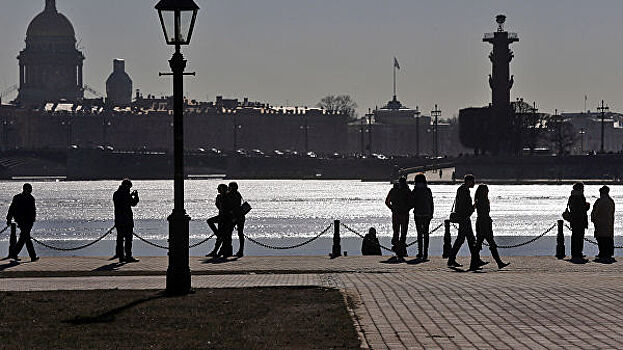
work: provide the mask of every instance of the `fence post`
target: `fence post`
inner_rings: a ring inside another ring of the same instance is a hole
[[[444,223],[445,230],[444,235],[443,251],[442,256],[444,258],[449,258],[452,249],[451,242],[451,235],[450,228],[451,224],[450,220],[445,220]]]
[[[556,252],[556,256],[560,261],[560,259],[564,259],[566,255],[565,252],[564,226],[564,221],[562,220],[558,220],[557,222],[558,230],[557,237]]]
[[[332,259],[341,256],[341,248],[340,227],[340,220],[335,220],[334,223],[334,230],[333,243],[331,257]]]
[[[17,242],[16,229],[16,224],[11,222],[10,227],[10,231],[9,246],[8,257],[13,257],[14,255],[14,250]]]

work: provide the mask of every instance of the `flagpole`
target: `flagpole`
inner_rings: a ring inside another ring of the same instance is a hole
[[[393,70],[393,95],[395,101],[396,99],[396,66],[395,61],[396,59],[394,57]]]

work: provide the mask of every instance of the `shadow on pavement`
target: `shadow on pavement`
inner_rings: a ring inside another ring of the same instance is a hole
[[[159,292],[158,294],[148,297],[139,299],[122,306],[116,308],[98,315],[92,316],[77,316],[71,319],[62,321],[64,323],[75,325],[82,325],[102,323],[107,323],[114,322],[117,314],[141,304],[154,300],[166,297],[166,294],[163,292]]]

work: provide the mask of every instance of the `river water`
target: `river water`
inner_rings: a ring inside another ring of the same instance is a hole
[[[391,187],[386,183],[374,183],[351,181],[264,180],[260,181],[239,181],[240,191],[253,208],[247,218],[245,232],[251,237],[278,245],[296,243],[319,233],[336,219],[363,233],[370,227],[375,227],[385,243],[391,234],[390,212],[384,205],[385,196]],[[84,182],[33,182],[33,193],[37,202],[37,221],[33,230],[33,237],[63,247],[71,247],[97,238],[113,225],[112,193],[118,188],[119,181],[88,181]],[[495,235],[514,242],[540,234],[554,224],[564,210],[572,186],[544,185],[490,185],[490,195]],[[134,188],[140,193],[140,203],[135,209],[136,233],[150,240],[166,245],[168,226],[166,219],[173,206],[173,181],[134,181]],[[205,219],[215,215],[214,198],[219,180],[186,180],[186,210],[192,218],[190,228],[192,244],[210,235]],[[430,228],[437,227],[450,213],[457,185],[432,185],[435,202],[435,217]],[[20,192],[22,183],[14,182],[1,182],[0,208],[7,209],[12,195]],[[62,254],[91,255],[108,255],[112,250],[114,236],[110,235],[101,243],[83,251]],[[314,245],[294,251],[277,252],[281,254],[323,254],[329,251],[331,230],[323,244],[329,248]],[[610,191],[618,208],[623,208],[623,188],[614,185]],[[167,254],[136,241],[134,246],[144,254],[155,255]],[[352,254],[356,253],[358,242],[351,233],[342,229],[342,235],[349,244]],[[597,199],[599,186],[587,186],[585,193],[591,205]],[[247,254],[269,255],[277,253],[254,247],[249,243]],[[615,224],[617,235],[623,231],[623,220],[618,215]],[[514,254],[540,255],[542,250],[532,251],[524,249]],[[0,238],[4,244],[9,236],[5,233]],[[48,255],[62,253],[42,249]],[[552,238],[557,233],[555,229],[548,234]],[[543,255],[554,249],[544,248]],[[443,235],[443,228],[433,235]],[[209,248],[203,248],[194,253],[199,254]],[[592,237],[592,227],[586,234]],[[411,227],[411,237],[415,230]]]

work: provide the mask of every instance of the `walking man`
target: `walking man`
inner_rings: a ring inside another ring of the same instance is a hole
[[[459,222],[458,235],[451,252],[447,264],[450,267],[461,267],[462,265],[456,262],[456,257],[463,243],[467,240],[471,255],[470,271],[475,271],[480,269],[481,262],[477,248],[475,238],[473,232],[470,218],[474,211],[474,207],[472,203],[472,199],[469,190],[475,186],[475,179],[473,175],[467,174],[464,178],[464,183],[458,188],[455,201],[455,207],[454,212],[458,218]]]
[[[583,183],[579,182],[573,185],[573,189],[568,201],[568,209],[570,213],[570,224],[572,229],[571,244],[571,261],[575,263],[585,263],[589,261],[583,257],[583,250],[585,231],[588,227],[588,217],[587,213],[590,207],[584,195],[584,187]]]
[[[430,230],[430,223],[433,217],[434,211],[434,206],[432,192],[427,185],[427,180],[425,175],[420,173],[415,176],[415,185],[412,192],[413,197],[414,217],[417,232],[418,252],[417,257],[424,261],[428,261],[428,253]]]
[[[139,198],[138,191],[129,192],[133,185],[129,179],[124,179],[121,184],[113,196],[115,219],[115,225],[117,233],[116,250],[116,255],[119,259],[120,263],[126,262],[127,263],[138,262],[139,260],[134,258],[132,254],[132,240],[134,224],[132,207],[136,206],[139,202]]]
[[[600,198],[595,203],[591,215],[591,221],[594,223],[595,229],[594,235],[598,243],[599,253],[595,260],[596,262],[609,263],[615,262],[614,255],[614,224],[615,204],[613,200],[609,195],[610,190],[608,186],[604,186],[599,190],[600,194]]]
[[[392,212],[392,226],[393,230],[392,245],[393,245],[392,250],[395,252],[398,259],[402,261],[407,254],[406,249],[406,238],[408,230],[409,216],[409,212],[411,208],[411,193],[405,177],[401,177],[398,183],[391,189],[386,198],[385,204]]]
[[[8,257],[19,262],[19,254],[25,244],[32,263],[33,262],[39,259],[36,254],[31,237],[31,231],[36,218],[36,211],[35,200],[31,193],[32,193],[32,187],[29,183],[23,184],[23,192],[14,196],[11,204],[9,208],[6,220],[7,222],[7,226],[11,224],[12,219],[14,219],[20,229],[20,235],[15,247]]]

